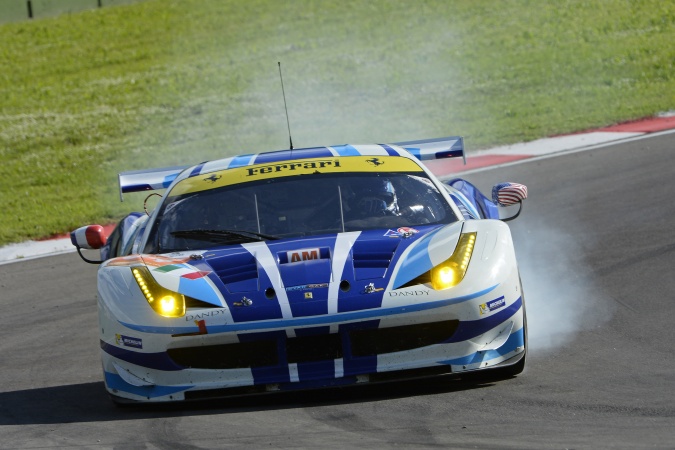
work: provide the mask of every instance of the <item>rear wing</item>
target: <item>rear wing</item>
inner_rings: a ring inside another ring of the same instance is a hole
[[[452,136],[441,138],[401,142],[393,144],[404,148],[421,161],[437,159],[441,159],[458,157],[462,157],[465,165],[466,163],[466,158],[464,149],[463,138],[459,136]]]
[[[180,173],[191,166],[176,166],[172,167],[122,172],[118,175],[118,179],[120,192],[120,200],[123,201],[123,194],[131,192],[152,191],[167,188]]]

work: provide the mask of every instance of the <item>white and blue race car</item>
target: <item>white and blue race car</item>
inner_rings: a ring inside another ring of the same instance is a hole
[[[496,379],[516,375],[524,369],[527,337],[523,295],[510,229],[499,217],[498,206],[518,204],[527,196],[526,187],[512,182],[495,185],[492,202],[466,180],[439,181],[420,161],[465,155],[461,137],[383,145],[352,145],[286,150],[232,157],[191,166],[121,173],[120,192],[163,190],[160,202],[151,213],[133,213],[124,218],[107,238],[99,225],[84,226],[70,235],[84,261],[98,264],[98,301],[101,354],[106,388],[116,402],[154,402],[177,401],[450,374],[488,374]],[[100,260],[87,259],[81,249],[100,249]]]

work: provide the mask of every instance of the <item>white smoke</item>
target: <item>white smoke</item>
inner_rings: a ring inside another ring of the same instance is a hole
[[[589,243],[582,242],[583,234],[560,229],[540,221],[532,220],[527,221],[522,218],[513,222],[512,228],[521,275],[528,319],[529,349],[534,355],[548,352],[569,345],[580,332],[598,328],[610,319],[616,306],[597,284],[584,258],[583,247]]]

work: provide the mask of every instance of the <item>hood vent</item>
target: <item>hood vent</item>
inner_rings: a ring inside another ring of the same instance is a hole
[[[374,240],[357,241],[352,248],[352,252],[355,280],[359,280],[384,277],[389,266],[394,256],[400,240],[395,238],[385,239],[379,239]]]
[[[215,273],[225,285],[230,292],[244,292],[253,290],[257,290],[258,282],[258,269],[256,260],[254,256],[247,251],[244,252],[219,258],[214,258],[208,261]]]

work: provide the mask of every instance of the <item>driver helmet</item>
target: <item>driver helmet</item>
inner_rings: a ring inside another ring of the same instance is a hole
[[[378,178],[367,178],[360,181],[354,188],[356,209],[362,216],[393,215],[399,215],[399,208],[396,193],[393,185],[388,179]]]

